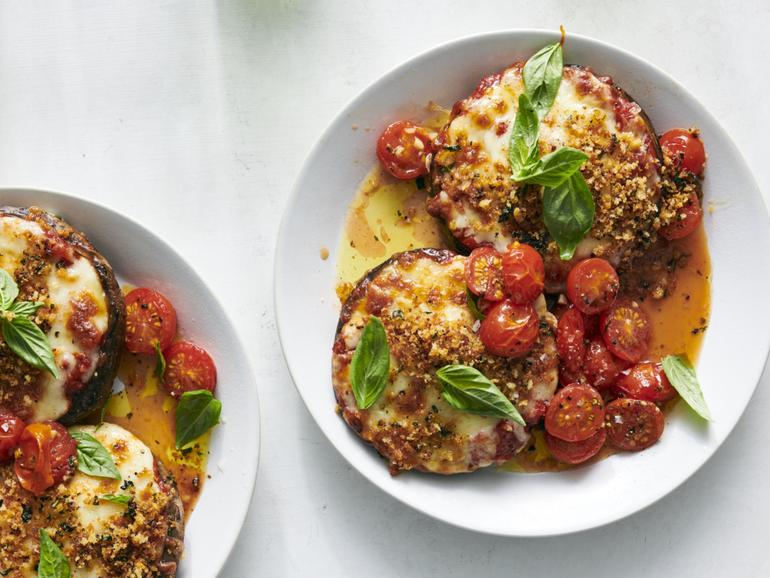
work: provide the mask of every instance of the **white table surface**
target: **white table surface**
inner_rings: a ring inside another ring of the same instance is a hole
[[[326,0],[144,1],[8,1],[0,3],[0,186],[40,187],[71,192],[102,202],[140,221],[174,245],[216,289],[251,352],[260,389],[263,434],[261,464],[252,509],[223,576],[540,576],[770,576],[770,451],[770,394],[766,376],[741,422],[712,461],[669,497],[630,518],[594,531],[548,539],[504,539],[475,534],[438,523],[394,501],[352,470],[324,438],[299,399],[282,360],[272,310],[272,260],[279,219],[293,180],[311,146],[339,109],[368,84],[404,60],[439,43],[468,34],[502,28],[559,27],[606,40],[650,60],[680,80],[719,118],[749,161],[764,192],[770,193],[768,146],[770,76],[765,65],[770,4],[764,0],[743,3],[706,0],[658,2],[548,0],[499,2]]]

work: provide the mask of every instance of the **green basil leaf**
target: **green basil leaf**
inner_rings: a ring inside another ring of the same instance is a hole
[[[595,207],[591,192],[581,173],[577,170],[570,178],[559,186],[554,188],[545,188],[543,195],[543,219],[550,235],[558,243],[561,260],[569,260],[573,257],[576,247],[590,230],[593,224]]]
[[[67,559],[61,550],[53,541],[45,530],[39,529],[39,548],[40,552],[38,568],[38,574],[39,578],[70,578],[71,574],[71,570]]]
[[[105,494],[99,497],[99,501],[105,501],[120,505],[128,505],[132,498],[128,495],[124,494]]]
[[[576,149],[569,147],[563,147],[543,157],[540,161],[530,169],[514,175],[514,180],[554,188],[558,187],[572,176],[588,158],[586,154]]]
[[[539,147],[538,143],[539,131],[539,119],[527,95],[523,93],[519,95],[518,106],[510,139],[509,145],[508,156],[512,174],[516,175],[523,172],[526,168],[537,163],[539,156]]]
[[[561,43],[557,42],[543,48],[531,57],[526,63],[523,69],[523,78],[526,92],[531,101],[534,108],[541,120],[548,113],[557,95],[562,78],[563,70],[563,53]]]
[[[29,317],[33,316],[44,304],[40,302],[36,302],[16,301],[7,309],[15,315]]]
[[[477,298],[466,286],[466,303],[468,307],[475,319],[480,320],[484,320],[485,316],[478,307]]]
[[[665,373],[672,385],[689,406],[700,416],[705,419],[711,421],[711,415],[706,403],[693,366],[686,355],[669,355],[662,360],[662,366]]]
[[[162,380],[166,370],[166,361],[161,350],[159,341],[155,339],[154,346],[156,354],[156,362],[154,370],[154,375],[160,380]]]
[[[121,480],[121,475],[117,468],[109,451],[95,438],[89,434],[81,431],[71,431],[71,435],[77,442],[77,451],[78,467],[79,471],[91,476]]]
[[[183,393],[176,410],[176,448],[181,449],[205,433],[219,423],[222,405],[209,390],[196,390]]]
[[[7,310],[18,296],[19,290],[14,278],[5,270],[0,268],[0,310]]]
[[[521,425],[526,425],[518,411],[503,393],[479,371],[472,367],[461,365],[447,365],[437,370],[436,375],[442,383],[442,397],[451,405],[457,409],[484,416],[503,418],[511,420]]]
[[[350,379],[357,406],[361,409],[366,409],[372,406],[382,394],[387,386],[390,367],[390,353],[384,326],[379,318],[372,316],[363,331],[351,361],[350,368]]]
[[[53,377],[58,377],[58,373],[50,344],[47,337],[36,324],[26,317],[22,316],[15,316],[10,320],[6,318],[2,319],[2,335],[9,348],[20,358],[34,367],[48,371]]]

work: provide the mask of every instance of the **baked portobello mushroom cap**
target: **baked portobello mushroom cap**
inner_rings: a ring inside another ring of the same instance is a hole
[[[0,206],[0,266],[14,277],[19,287],[19,300],[42,301],[44,305],[33,319],[47,335],[52,346],[59,374],[58,379],[44,371],[30,366],[13,354],[4,342],[0,342],[0,410],[13,413],[28,421],[56,420],[66,424],[74,424],[102,406],[109,397],[120,360],[125,331],[125,306],[120,288],[110,265],[85,236],[60,218],[37,207],[24,208]]]

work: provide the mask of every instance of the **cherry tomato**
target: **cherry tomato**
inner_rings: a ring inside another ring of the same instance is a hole
[[[590,384],[598,390],[603,391],[611,387],[617,380],[619,373],[619,369],[614,357],[600,338],[594,338],[590,342],[586,351],[585,361],[583,367],[585,376]]]
[[[620,393],[630,398],[661,403],[668,401],[676,397],[677,393],[668,379],[660,364],[648,362],[641,362],[622,372],[615,386]]]
[[[585,336],[584,323],[582,314],[573,306],[563,313],[558,322],[556,337],[556,345],[558,354],[562,364],[566,372],[572,374],[579,372],[583,366],[586,350],[584,340]]]
[[[559,367],[559,384],[562,386],[566,386],[578,383],[583,384],[587,384],[587,380],[581,369],[580,371],[571,371],[561,363]]]
[[[61,481],[74,470],[77,444],[64,427],[54,422],[29,424],[23,431],[15,455],[14,470],[23,488],[38,496],[42,495],[48,488]]]
[[[606,433],[602,427],[596,433],[584,440],[576,442],[571,442],[565,441],[545,432],[545,437],[546,443],[551,453],[555,459],[561,462],[574,465],[587,461],[598,453],[604,445],[606,438]]]
[[[567,295],[570,302],[586,315],[592,315],[603,311],[610,307],[616,298],[620,287],[619,279],[615,270],[608,261],[598,258],[590,258],[580,262],[571,269],[567,277]]]
[[[557,392],[552,399],[546,412],[544,424],[546,431],[553,436],[568,442],[573,442],[585,440],[592,436],[602,427],[604,416],[604,406],[602,398],[598,391],[588,385],[580,384],[573,384],[565,387]]]
[[[24,422],[19,418],[11,414],[0,414],[0,463],[12,459],[14,451],[19,441],[20,436],[24,430],[25,426]]]
[[[427,174],[429,170],[429,162],[428,155],[432,153],[432,141],[429,131],[408,121],[398,121],[389,125],[383,132],[378,140],[376,152],[378,158],[386,170],[396,178],[406,180]]]
[[[697,175],[701,175],[705,166],[706,158],[705,148],[701,139],[695,134],[689,130],[678,128],[667,131],[660,139],[659,142],[666,155],[671,158],[675,165],[685,169]]]
[[[505,357],[519,357],[525,355],[533,346],[537,340],[539,332],[539,316],[532,305],[516,305],[506,299],[494,306],[481,323],[479,331],[479,336],[486,349],[492,354]]]
[[[502,272],[502,255],[492,247],[485,246],[474,249],[466,260],[465,269],[465,281],[470,291],[476,295],[485,297],[488,301],[499,301],[503,299]]]
[[[584,315],[583,320],[584,320],[585,334],[586,339],[592,339],[592,338],[600,335],[599,326],[599,315]]]
[[[607,439],[611,445],[623,450],[632,451],[639,451],[650,447],[661,437],[664,427],[664,415],[653,402],[626,398],[621,398],[608,403],[606,410],[606,423]]]
[[[543,260],[539,253],[529,245],[518,243],[514,243],[502,257],[502,273],[504,290],[510,300],[517,304],[524,304],[533,302],[543,291],[545,278],[545,268]]]
[[[166,370],[163,377],[163,383],[168,392],[175,397],[179,397],[185,392],[204,389],[214,391],[217,380],[216,368],[213,359],[205,350],[187,341],[178,341],[163,352],[166,360]]]
[[[615,304],[607,311],[603,313],[600,319],[600,329],[605,343],[611,352],[619,358],[634,363],[640,360],[647,352],[651,337],[651,329],[649,320],[646,314],[635,301],[625,300]]]
[[[699,199],[695,193],[691,193],[689,201],[685,206],[681,207],[675,221],[664,227],[659,230],[660,235],[669,240],[684,238],[695,231],[702,218],[702,210]]]
[[[165,350],[173,341],[177,328],[177,319],[175,310],[171,302],[160,293],[152,289],[144,288],[137,288],[127,294],[125,300],[127,314],[125,344],[127,350],[133,353],[150,354],[155,353],[155,344],[159,343],[161,350]]]

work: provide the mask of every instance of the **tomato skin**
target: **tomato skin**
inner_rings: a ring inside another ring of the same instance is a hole
[[[37,496],[42,495],[47,489],[60,482],[74,470],[77,444],[64,427],[54,422],[33,423],[26,427],[20,436],[18,448],[15,453],[14,471],[20,483],[24,488]]]
[[[602,426],[604,418],[604,405],[601,395],[593,388],[584,384],[571,384],[558,391],[551,400],[545,415],[544,425],[547,432],[563,441],[574,442],[585,440],[595,434]]]
[[[659,229],[659,234],[669,241],[686,237],[693,233],[697,228],[702,218],[702,210],[699,199],[695,193],[691,193],[689,203],[681,208],[676,220],[665,227]]]
[[[601,427],[596,433],[584,440],[576,442],[568,442],[553,436],[546,431],[545,436],[546,443],[553,457],[560,462],[572,465],[583,463],[596,455],[604,445],[606,438],[606,431]]]
[[[469,290],[476,295],[483,297],[489,301],[500,301],[504,298],[502,280],[502,255],[492,247],[484,246],[473,250],[466,261],[465,266],[465,280]]]
[[[204,389],[213,392],[216,386],[217,380],[216,367],[212,358],[204,349],[188,341],[178,341],[170,346],[164,353],[167,365],[163,378],[163,385],[171,396],[179,398],[185,392]]]
[[[8,461],[13,458],[14,451],[25,428],[26,424],[19,418],[12,414],[1,413],[0,416],[0,462]]]
[[[531,303],[541,294],[544,288],[545,276],[545,268],[543,260],[539,253],[529,245],[518,243],[514,243],[502,257],[502,275],[504,291],[510,300],[517,304]]]
[[[383,167],[395,178],[405,180],[413,179],[429,173],[429,162],[428,157],[433,151],[432,139],[428,130],[409,121],[396,121],[385,128],[378,141],[376,151],[377,156]]]
[[[657,403],[663,403],[676,397],[677,393],[666,376],[660,364],[648,362],[641,362],[622,372],[615,386],[618,393],[630,398],[649,401]]]
[[[703,172],[705,166],[706,158],[705,148],[702,141],[698,135],[689,130],[680,128],[676,128],[670,130],[663,134],[659,141],[660,145],[668,157],[670,157],[676,166],[680,167],[700,176]]]
[[[601,339],[602,338],[594,338],[590,342],[586,352],[584,367],[584,372],[589,383],[599,391],[604,391],[610,388],[616,381],[620,371],[615,359]]]
[[[586,350],[584,341],[585,337],[584,321],[581,313],[573,306],[563,313],[559,319],[557,327],[556,338],[556,346],[559,357],[566,372],[570,374],[574,374],[580,371],[583,366]]]
[[[600,328],[604,342],[612,353],[621,359],[634,363],[638,362],[647,352],[651,338],[651,330],[649,318],[636,301],[625,300],[613,305],[609,310],[602,314],[600,321]]]
[[[608,261],[598,258],[590,258],[580,262],[571,269],[567,277],[567,296],[571,303],[586,315],[593,315],[604,311],[614,303],[620,288],[619,278],[615,270]]]
[[[177,330],[177,318],[175,309],[169,300],[159,292],[148,288],[138,288],[129,292],[125,297],[126,311],[126,330],[125,345],[127,350],[133,353],[146,354],[155,354],[155,344],[159,343],[161,350],[169,346],[173,340]]]
[[[605,416],[605,428],[607,432],[607,441],[613,446],[626,451],[641,451],[655,444],[661,436],[665,427],[663,412],[653,402],[626,398],[619,398],[609,403],[606,408]]]
[[[529,352],[537,340],[539,333],[539,316],[532,305],[516,305],[508,300],[504,300],[493,307],[481,323],[479,330],[479,336],[486,349],[492,354],[504,357],[520,357]]]

